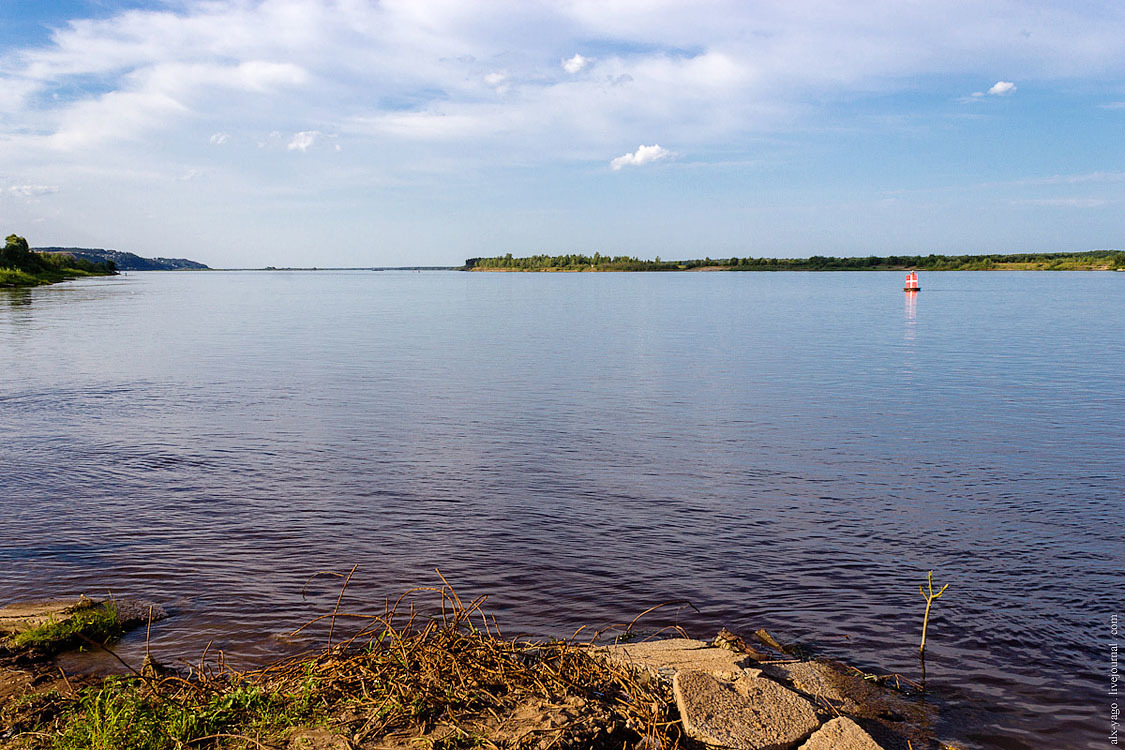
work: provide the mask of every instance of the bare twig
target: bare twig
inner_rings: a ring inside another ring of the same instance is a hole
[[[927,632],[929,616],[933,602],[941,597],[949,585],[948,583],[941,587],[937,593],[934,593],[933,584],[933,571],[931,570],[927,574],[928,592],[919,586],[920,592],[927,602],[922,629],[922,637],[919,650],[921,658],[924,658]]]

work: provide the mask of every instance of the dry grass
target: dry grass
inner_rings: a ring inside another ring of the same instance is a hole
[[[244,673],[230,668],[222,654],[205,654],[189,673],[161,676],[150,668],[130,679],[111,679],[63,705],[55,715],[23,735],[29,747],[125,749],[129,748],[285,748],[297,728],[319,727],[343,738],[353,747],[503,748],[676,748],[685,744],[667,686],[593,656],[585,643],[557,640],[538,642],[504,639],[492,619],[481,611],[484,597],[465,603],[449,585],[410,590],[375,614],[339,612],[348,573],[334,612],[307,624],[329,621],[328,644],[320,651]]]

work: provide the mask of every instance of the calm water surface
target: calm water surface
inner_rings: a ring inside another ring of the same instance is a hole
[[[927,658],[927,685],[943,708],[939,735],[969,748],[1108,747],[1109,617],[1122,609],[1122,502],[1125,483],[1125,273],[931,273],[915,301],[904,300],[899,273],[496,274],[364,272],[139,273],[0,294],[0,601],[109,590],[162,601],[175,616],[153,627],[152,646],[163,660],[197,660],[208,639],[244,666],[274,658],[287,647],[275,636],[333,608],[339,582],[309,575],[359,564],[344,609],[371,609],[413,585],[434,585],[438,567],[463,595],[484,594],[506,633],[569,634],[578,626],[627,622],[648,606],[670,599],[689,599],[699,611],[670,609],[650,620],[653,628],[677,621],[699,637],[765,626],[865,668],[919,676],[916,646],[924,603],[916,589],[929,569],[951,588],[935,606]],[[139,661],[144,633],[125,639],[122,655]]]

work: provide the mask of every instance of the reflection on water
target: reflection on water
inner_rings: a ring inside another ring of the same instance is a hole
[[[905,316],[907,324],[907,338],[912,341],[913,338],[915,325],[917,321],[917,298],[919,293],[916,291],[907,291],[904,293],[905,299]]]
[[[914,348],[917,331],[917,301],[918,291],[909,290],[904,292],[905,300],[905,317],[903,357],[903,378],[910,380],[914,373],[915,353]]]
[[[25,288],[13,288],[11,289],[0,289],[0,299],[5,304],[14,307],[30,305],[32,300],[32,290]]]
[[[652,627],[678,622],[700,637],[764,626],[812,642],[856,665],[918,675],[917,640],[924,603],[916,592],[928,569],[951,586],[932,614],[927,647],[927,683],[943,710],[940,732],[963,747],[1099,747],[1104,604],[1119,578],[1124,341],[1088,333],[1122,328],[1122,274],[942,274],[940,285],[928,284],[924,315],[909,296],[903,315],[900,274],[566,274],[142,273],[31,290],[20,305],[0,304],[0,600],[112,590],[159,600],[175,615],[152,629],[152,646],[167,660],[196,660],[208,640],[240,664],[260,663],[292,648],[276,636],[335,606],[337,582],[308,576],[360,564],[342,608],[367,611],[410,586],[435,584],[437,566],[464,595],[484,594],[507,633],[570,634],[577,626],[624,622],[661,600],[686,599],[697,607],[654,614]],[[120,645],[124,657],[140,661],[145,636],[136,633]]]

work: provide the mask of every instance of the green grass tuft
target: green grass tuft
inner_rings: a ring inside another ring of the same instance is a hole
[[[109,678],[101,686],[87,690],[75,707],[68,712],[64,729],[53,738],[52,750],[174,750],[216,735],[274,736],[310,717],[288,696],[274,694],[256,685],[238,687],[194,705],[162,695],[143,682],[132,678]]]
[[[82,636],[99,643],[105,643],[118,637],[124,632],[118,621],[117,608],[111,601],[102,604],[80,610],[62,619],[49,621],[41,625],[12,636],[10,640],[15,647],[23,649],[34,649],[49,652],[55,652],[74,644],[84,642]]]
[[[31,274],[17,269],[0,267],[0,287],[11,286],[33,286],[49,282],[42,280]]]

